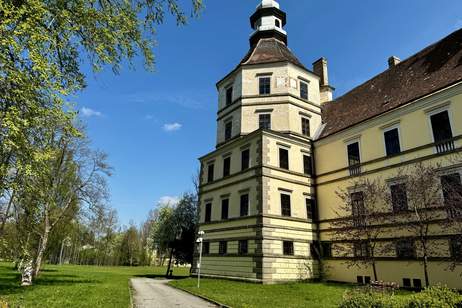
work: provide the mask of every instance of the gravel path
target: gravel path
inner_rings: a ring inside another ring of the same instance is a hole
[[[183,307],[192,308],[215,307],[216,306],[202,299],[176,289],[167,285],[168,280],[163,280],[144,278],[132,278],[131,281],[133,289],[133,300],[135,308],[160,308]]]

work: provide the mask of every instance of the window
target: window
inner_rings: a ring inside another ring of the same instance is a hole
[[[271,78],[269,77],[263,77],[259,79],[259,93],[260,95],[264,95],[271,94]]]
[[[391,200],[392,204],[393,212],[397,213],[398,212],[407,211],[408,209],[408,204],[406,188],[406,184],[402,183],[400,184],[394,184],[390,186],[391,194]]]
[[[289,153],[287,149],[279,148],[279,167],[283,169],[289,169]]]
[[[306,199],[306,205],[307,219],[311,220],[315,220],[316,218],[316,203],[314,199]]]
[[[370,253],[369,252],[369,246],[367,242],[365,241],[354,242],[354,257],[369,257]]]
[[[301,118],[302,134],[305,136],[309,137],[310,135],[310,123],[309,119],[303,117]]]
[[[262,129],[271,129],[271,114],[260,114],[259,117],[259,128]]]
[[[290,195],[285,194],[281,194],[281,215],[283,216],[290,217],[291,215],[291,202]]]
[[[228,219],[229,209],[229,199],[224,199],[222,200],[221,213],[221,219],[224,220]]]
[[[418,289],[422,289],[422,284],[421,279],[413,279],[413,284],[414,288]]]
[[[303,99],[308,99],[308,84],[305,82],[300,81],[300,97]]]
[[[359,142],[355,142],[350,144],[347,146],[348,157],[348,161],[350,173],[350,175],[358,175],[360,172],[360,157]]]
[[[248,241],[246,240],[239,240],[238,245],[238,251],[239,255],[243,255],[248,253]]]
[[[211,254],[210,253],[210,242],[203,242],[203,246],[202,251],[203,249],[202,253],[205,255]]]
[[[403,278],[403,287],[407,288],[411,288],[411,279],[407,278]]]
[[[232,104],[233,94],[233,87],[228,87],[230,88],[226,89],[226,106],[228,106]]]
[[[209,222],[211,221],[211,217],[212,205],[211,203],[207,203],[205,207],[205,222]]]
[[[305,155],[303,155],[304,169],[304,174],[311,176],[313,175],[312,161],[311,156]]]
[[[225,255],[227,252],[227,242],[225,241],[220,241],[219,244],[219,254],[221,255]]]
[[[397,258],[404,259],[414,259],[416,256],[415,252],[414,241],[411,239],[404,239],[396,242],[396,252]]]
[[[279,28],[281,27],[281,25],[280,20],[276,19],[275,22],[275,26]]]
[[[319,243],[318,241],[314,241],[314,242],[310,244],[310,256],[314,259],[319,259],[320,255],[320,248]]]
[[[462,237],[460,234],[459,236],[455,236],[450,239],[450,248],[451,256],[454,260],[458,261],[462,261]]]
[[[455,218],[462,217],[462,188],[461,177],[459,173],[455,173],[453,174],[445,175],[441,177],[441,183],[443,192],[444,200],[444,204],[447,210],[449,218]]]
[[[362,285],[363,284],[364,284],[363,276],[357,276],[357,283]]]
[[[366,284],[370,284],[371,280],[371,277],[369,276],[364,276],[364,283]]]
[[[240,196],[240,216],[248,216],[249,212],[249,196],[248,194],[244,194]]]
[[[249,168],[250,162],[250,150],[248,149],[241,151],[241,170],[245,170]]]
[[[231,140],[232,134],[232,121],[229,121],[225,123],[225,141],[229,140],[230,138]]]
[[[353,219],[353,225],[357,227],[362,226],[364,221],[365,208],[364,205],[364,196],[363,192],[356,192],[351,194],[352,213]]]
[[[223,177],[229,176],[230,174],[231,161],[231,157],[225,157],[223,161]]]
[[[389,156],[397,154],[399,154],[401,151],[400,147],[399,134],[398,128],[395,128],[384,132],[385,145],[386,151],[386,155]]]
[[[207,180],[209,183],[214,181],[214,164],[209,164],[208,167],[208,171]]]
[[[286,255],[294,255],[294,245],[292,241],[283,241],[283,254]]]
[[[436,144],[437,153],[441,153],[449,151],[454,150],[454,142],[451,140],[453,137],[452,131],[450,123],[448,111],[444,111],[430,116],[430,121],[431,123],[434,140]]]
[[[327,258],[333,257],[332,256],[332,244],[329,242],[321,242],[321,251],[322,257]]]

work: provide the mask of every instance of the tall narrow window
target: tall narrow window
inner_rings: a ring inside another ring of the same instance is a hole
[[[386,149],[386,155],[389,156],[393,155],[398,154],[401,152],[399,137],[399,133],[398,128],[395,128],[384,132],[385,145]]]
[[[416,257],[414,242],[412,239],[401,239],[403,240],[398,240],[396,243],[396,252],[397,258],[404,259],[412,259]]]
[[[223,161],[223,177],[229,176],[230,175],[231,161],[231,157],[225,157]]]
[[[454,143],[452,139],[453,137],[452,131],[450,123],[448,111],[444,111],[433,115],[430,118],[434,140],[436,144],[437,153],[441,153],[449,151],[454,150]]]
[[[458,235],[460,236],[455,236],[450,238],[450,246],[451,256],[454,260],[458,261],[462,261],[462,235]]]
[[[230,138],[231,140],[232,134],[232,121],[229,121],[225,123],[225,141],[229,140]]]
[[[305,155],[303,155],[304,169],[304,174],[311,176],[313,175],[312,161],[311,156]]]
[[[238,254],[240,255],[244,255],[248,253],[248,240],[239,240],[238,245]]]
[[[262,129],[271,129],[271,114],[259,114],[259,128]]]
[[[306,82],[300,81],[300,97],[303,99],[308,99],[308,84]]]
[[[220,241],[219,244],[219,254],[221,255],[225,255],[227,252],[227,242],[225,241]]]
[[[354,242],[354,256],[357,257],[369,257],[370,253],[369,252],[369,246],[367,242],[365,241]]]
[[[211,218],[212,204],[211,203],[207,203],[205,206],[205,220],[203,221],[208,222],[212,221],[211,220]]]
[[[350,175],[358,175],[360,172],[360,156],[359,143],[355,142],[350,144],[347,147],[348,157],[348,161],[350,173]]]
[[[259,78],[259,94],[262,95],[266,95],[271,94],[271,78],[269,77],[263,77]]]
[[[307,198],[305,202],[306,202],[306,206],[307,218],[309,220],[315,220],[317,216],[316,213],[316,203],[314,199],[309,199]]]
[[[203,242],[203,246],[202,250],[204,251],[202,251],[203,255],[206,255],[210,254],[210,242]]]
[[[248,194],[244,194],[240,196],[240,216],[248,216],[249,210],[249,196]]]
[[[443,193],[444,199],[444,203],[448,213],[448,216],[452,218],[457,218],[462,217],[462,188],[461,177],[459,173],[445,175],[441,177],[441,182]]]
[[[283,254],[286,255],[294,255],[294,243],[291,241],[283,241]]]
[[[310,135],[310,122],[308,118],[301,117],[302,134],[305,136],[309,137]]]
[[[398,212],[407,211],[408,209],[408,202],[407,197],[406,186],[403,182],[399,184],[394,184],[390,186],[391,196],[392,205],[393,209],[393,212]]]
[[[283,148],[279,148],[279,167],[283,169],[289,169],[289,154],[288,150]]]
[[[281,194],[280,196],[281,200],[281,215],[283,216],[290,217],[291,215],[291,200],[290,195],[285,194]]]
[[[321,242],[321,256],[325,258],[329,258],[332,257],[332,243],[328,242]]]
[[[249,168],[250,158],[250,150],[248,149],[241,151],[241,170],[245,170]]]
[[[232,104],[233,94],[233,87],[228,87],[230,88],[226,89],[226,106],[228,106]]]
[[[209,183],[214,181],[214,164],[209,164],[208,167],[207,179]]]
[[[351,203],[352,207],[353,225],[356,226],[362,226],[364,219],[365,210],[364,203],[364,196],[363,192],[356,192],[351,194]]]
[[[224,199],[222,200],[221,209],[221,219],[224,220],[228,219],[229,209],[229,199]]]

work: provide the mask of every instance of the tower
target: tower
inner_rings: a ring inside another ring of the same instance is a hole
[[[209,276],[235,278],[266,283],[272,282],[314,278],[317,272],[316,243],[316,205],[313,185],[312,140],[321,124],[321,112],[320,77],[305,67],[287,46],[286,15],[275,0],[263,0],[249,20],[253,31],[250,36],[250,50],[238,65],[218,83],[217,143],[214,151],[200,158],[201,163],[200,196],[200,230],[205,232],[201,274]]]

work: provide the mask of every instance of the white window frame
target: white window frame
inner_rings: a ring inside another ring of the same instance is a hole
[[[435,140],[433,132],[431,120],[431,116],[441,113],[446,111],[448,113],[448,117],[451,130],[452,133],[454,137],[453,115],[452,117],[452,115],[450,105],[451,107],[451,102],[449,101],[439,106],[433,107],[432,107],[426,110],[425,111],[427,118],[428,127],[430,136],[431,136],[432,143],[435,143]],[[434,145],[433,150],[434,154],[436,154],[438,149]]]
[[[362,164],[363,163],[362,154],[361,140],[361,136],[355,136],[355,137],[348,139],[344,141],[345,145],[345,150],[346,164],[346,168],[348,168],[350,167],[349,163],[348,152],[348,146],[354,143],[358,143],[359,150],[360,164]]]

